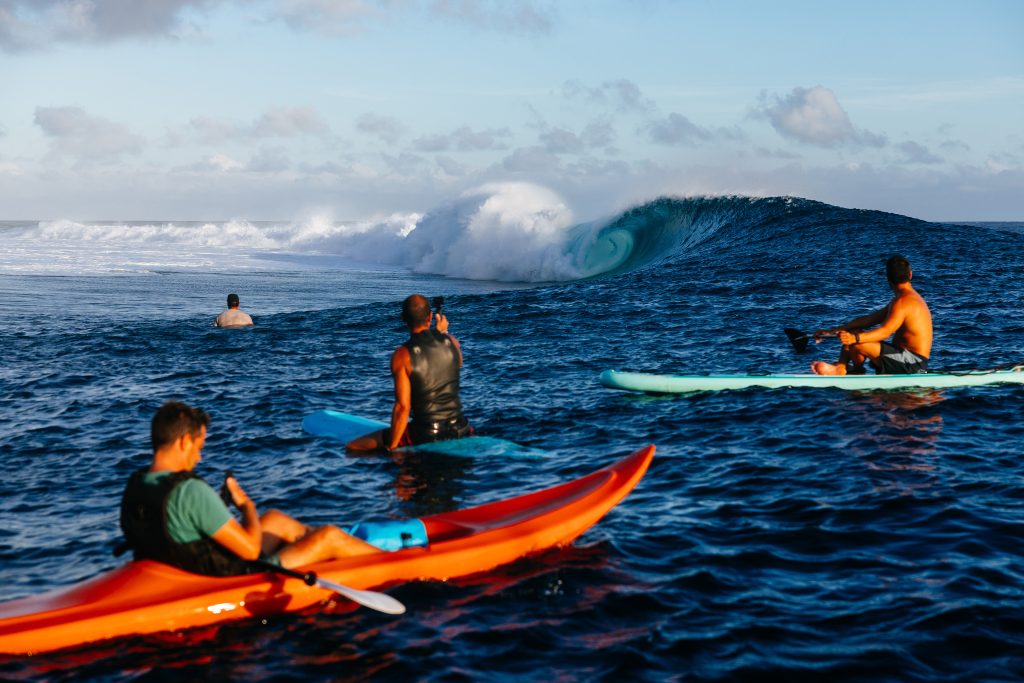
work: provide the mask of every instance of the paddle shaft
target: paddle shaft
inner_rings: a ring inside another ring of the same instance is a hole
[[[264,570],[299,579],[310,586],[316,585],[339,594],[359,604],[374,610],[389,614],[403,614],[406,610],[405,606],[394,598],[384,593],[355,589],[336,582],[318,577],[315,572],[303,572],[288,568],[262,560],[253,560],[252,564]]]

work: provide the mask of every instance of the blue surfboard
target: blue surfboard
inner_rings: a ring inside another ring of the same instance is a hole
[[[466,438],[426,443],[397,449],[406,452],[438,453],[463,457],[484,457],[497,456],[536,457],[546,455],[546,451],[523,446],[507,440],[485,436],[471,436]],[[312,435],[328,437],[346,443],[354,439],[388,427],[388,423],[332,410],[321,410],[304,417],[302,424],[304,430]]]

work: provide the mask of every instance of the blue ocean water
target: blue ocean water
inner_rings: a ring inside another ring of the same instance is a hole
[[[932,367],[983,367],[1024,360],[1023,223],[950,225],[790,198],[659,198],[603,220],[578,222],[558,201],[534,189],[509,188],[464,197],[424,214],[349,225],[318,221],[297,224],[120,222],[0,223],[0,569],[4,600],[70,584],[116,566],[117,504],[127,474],[146,461],[149,419],[164,399],[179,398],[208,409],[213,419],[200,471],[215,481],[230,467],[262,508],[277,507],[315,523],[420,515],[492,500],[582,475],[650,441],[659,447],[650,471],[634,493],[574,544],[481,575],[389,588],[410,610],[398,619],[363,610],[318,611],[177,634],[139,637],[31,658],[0,658],[0,677],[18,680],[806,680],[939,681],[1019,680],[1024,672],[1024,493],[1022,386],[917,392],[749,391],[662,397],[636,396],[601,388],[596,376],[606,368],[661,372],[804,372],[813,358],[833,359],[839,350],[828,343],[796,356],[781,329],[829,326],[885,304],[884,260],[893,252],[907,255],[937,324]],[[552,452],[542,460],[350,457],[337,445],[302,433],[301,416],[326,407],[386,420],[392,400],[386,359],[401,340],[397,302],[413,291],[446,296],[451,328],[464,347],[463,399],[476,430]],[[229,291],[237,291],[257,327],[229,332],[209,327]]]

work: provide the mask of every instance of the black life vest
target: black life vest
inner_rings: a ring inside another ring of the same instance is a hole
[[[148,559],[159,561],[195,573],[216,576],[229,576],[249,573],[253,570],[243,559],[235,555],[211,538],[204,538],[188,543],[180,543],[172,539],[167,530],[167,504],[173,490],[180,484],[189,479],[202,479],[192,472],[176,472],[162,477],[157,484],[145,484],[143,478],[149,469],[145,468],[135,472],[130,479],[122,496],[120,522],[128,546],[133,550],[135,560]]]
[[[451,337],[431,329],[427,329],[412,335],[403,345],[409,351],[411,363],[411,411],[414,435],[418,429],[430,430],[434,424],[464,422],[459,394],[460,384],[460,354]]]

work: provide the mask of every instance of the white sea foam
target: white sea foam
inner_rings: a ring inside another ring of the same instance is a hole
[[[507,183],[478,187],[424,214],[396,214],[374,220],[336,223],[330,216],[320,215],[289,223],[252,222],[240,219],[217,223],[76,222],[64,220],[0,229],[0,272],[81,274],[126,273],[183,269],[245,270],[274,268],[274,254],[288,254],[279,267],[295,268],[303,256],[335,256],[373,264],[404,267],[417,272],[473,279],[532,282],[573,279],[593,273],[591,243],[597,229],[574,226],[572,212],[558,196],[545,188],[525,183]]]

